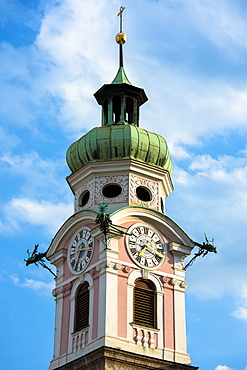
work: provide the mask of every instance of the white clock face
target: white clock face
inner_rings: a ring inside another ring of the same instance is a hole
[[[68,253],[68,264],[72,273],[78,274],[84,270],[88,265],[90,261],[93,251],[94,244],[94,240],[92,236],[90,231],[88,229],[84,228],[79,232],[77,234],[73,240],[69,248]]]
[[[135,224],[130,227],[127,233],[132,235],[126,235],[126,246],[129,254],[133,261],[139,266],[146,269],[156,269],[161,266],[164,262],[166,257],[166,246],[162,238],[158,232],[151,228],[147,226],[143,225],[137,225]]]

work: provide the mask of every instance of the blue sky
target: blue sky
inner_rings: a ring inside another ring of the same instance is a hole
[[[202,242],[204,232],[215,239],[219,254],[198,259],[187,271],[187,306],[188,348],[193,364],[203,370],[247,370],[246,348],[247,340],[247,264],[246,260],[247,178],[247,2],[238,0],[138,0],[121,3],[117,0],[59,0],[0,0],[0,54],[1,64],[0,75],[1,93],[0,116],[0,169],[1,173],[0,212],[0,236],[1,334],[1,365],[4,370],[29,369],[42,370],[48,368],[52,356],[53,342],[54,302],[52,297],[53,277],[47,271],[31,266],[27,268],[23,262],[27,248],[31,250],[36,243],[40,243],[40,251],[45,251],[58,228],[73,211],[73,198],[65,179],[70,173],[65,161],[65,153],[70,143],[92,128],[100,124],[100,108],[92,96],[102,84],[111,82],[117,70],[118,49],[114,39],[119,27],[116,15],[121,5],[127,6],[124,15],[124,29],[128,37],[124,52],[127,76],[133,84],[144,88],[150,100],[141,109],[141,127],[159,133],[167,139],[174,163],[173,181],[175,189],[167,201],[167,212],[195,241]]]

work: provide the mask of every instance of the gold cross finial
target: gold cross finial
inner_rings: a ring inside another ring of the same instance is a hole
[[[119,14],[118,12],[117,16],[122,16],[122,14],[125,9],[125,7],[121,6],[120,9]]]

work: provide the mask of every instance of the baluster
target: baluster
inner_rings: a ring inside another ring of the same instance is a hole
[[[72,342],[72,351],[75,352],[75,337],[73,337]]]
[[[136,333],[137,333],[136,337],[136,341],[137,345],[142,345],[142,338],[141,334],[142,330],[137,328],[136,329]]]
[[[81,336],[81,348],[84,348],[85,346],[85,333],[82,333]]]
[[[148,347],[148,331],[147,330],[143,330],[143,345],[144,347]]]
[[[154,338],[155,334],[154,332],[150,332],[150,341],[149,339],[150,348],[154,349],[155,347],[155,342]]]
[[[78,349],[78,337],[77,335],[74,339],[74,347],[73,345],[74,349],[73,352],[76,352]]]

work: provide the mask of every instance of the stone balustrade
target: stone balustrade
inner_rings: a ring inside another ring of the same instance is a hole
[[[88,341],[88,328],[82,331],[78,332],[72,334],[72,351],[75,352],[76,352],[84,348]]]
[[[157,348],[158,338],[158,331],[146,328],[140,327],[135,326],[132,324],[134,332],[134,340],[137,345],[152,349]]]

